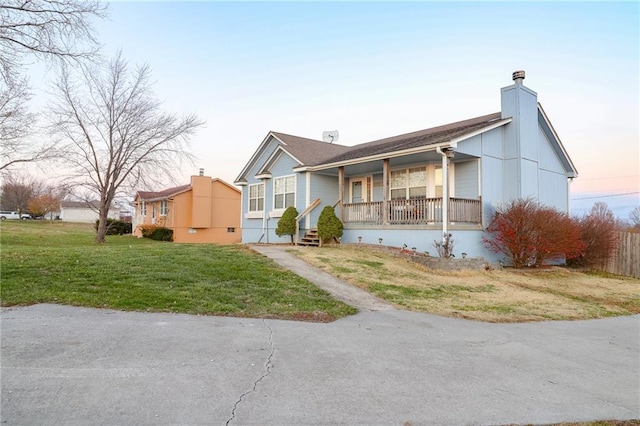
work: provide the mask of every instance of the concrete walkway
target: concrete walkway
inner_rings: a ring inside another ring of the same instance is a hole
[[[295,272],[298,275],[312,282],[329,293],[335,298],[355,307],[365,311],[371,311],[390,310],[395,309],[392,305],[355,286],[338,279],[322,270],[311,265],[292,254],[285,252],[289,246],[275,245],[250,245],[250,248],[270,258],[280,265]]]
[[[44,304],[1,310],[1,389],[0,422],[9,425],[405,425],[475,425],[542,424],[565,421],[640,418],[640,315],[588,321],[567,321],[515,324],[489,324],[396,310],[330,280],[322,285],[361,308],[361,313],[327,324],[272,320],[113,311]],[[267,255],[318,282],[317,270],[294,263],[282,250]]]

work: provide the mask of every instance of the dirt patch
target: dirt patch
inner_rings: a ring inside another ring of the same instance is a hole
[[[366,290],[400,308],[449,316],[492,322],[510,322],[587,319],[640,313],[640,279],[595,274],[558,267],[545,268],[541,270],[514,270],[510,269],[474,271],[449,271],[433,270],[390,254],[378,249],[370,249],[353,245],[343,245],[318,248],[292,247],[289,251],[310,263],[342,279]]]

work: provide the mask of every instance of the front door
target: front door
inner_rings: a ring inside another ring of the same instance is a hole
[[[354,179],[350,179],[350,195],[351,203],[358,203],[367,202],[367,178],[356,178]]]

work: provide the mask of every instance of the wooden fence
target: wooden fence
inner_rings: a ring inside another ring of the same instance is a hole
[[[605,271],[616,274],[640,278],[640,233],[619,232],[617,249],[613,256],[612,255],[605,266]]]

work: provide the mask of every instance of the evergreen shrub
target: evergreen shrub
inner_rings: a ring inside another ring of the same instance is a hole
[[[318,228],[318,234],[323,242],[325,242],[333,238],[335,239],[340,238],[343,234],[343,224],[336,215],[333,207],[329,206],[325,206],[321,212],[319,217],[317,226]]]

